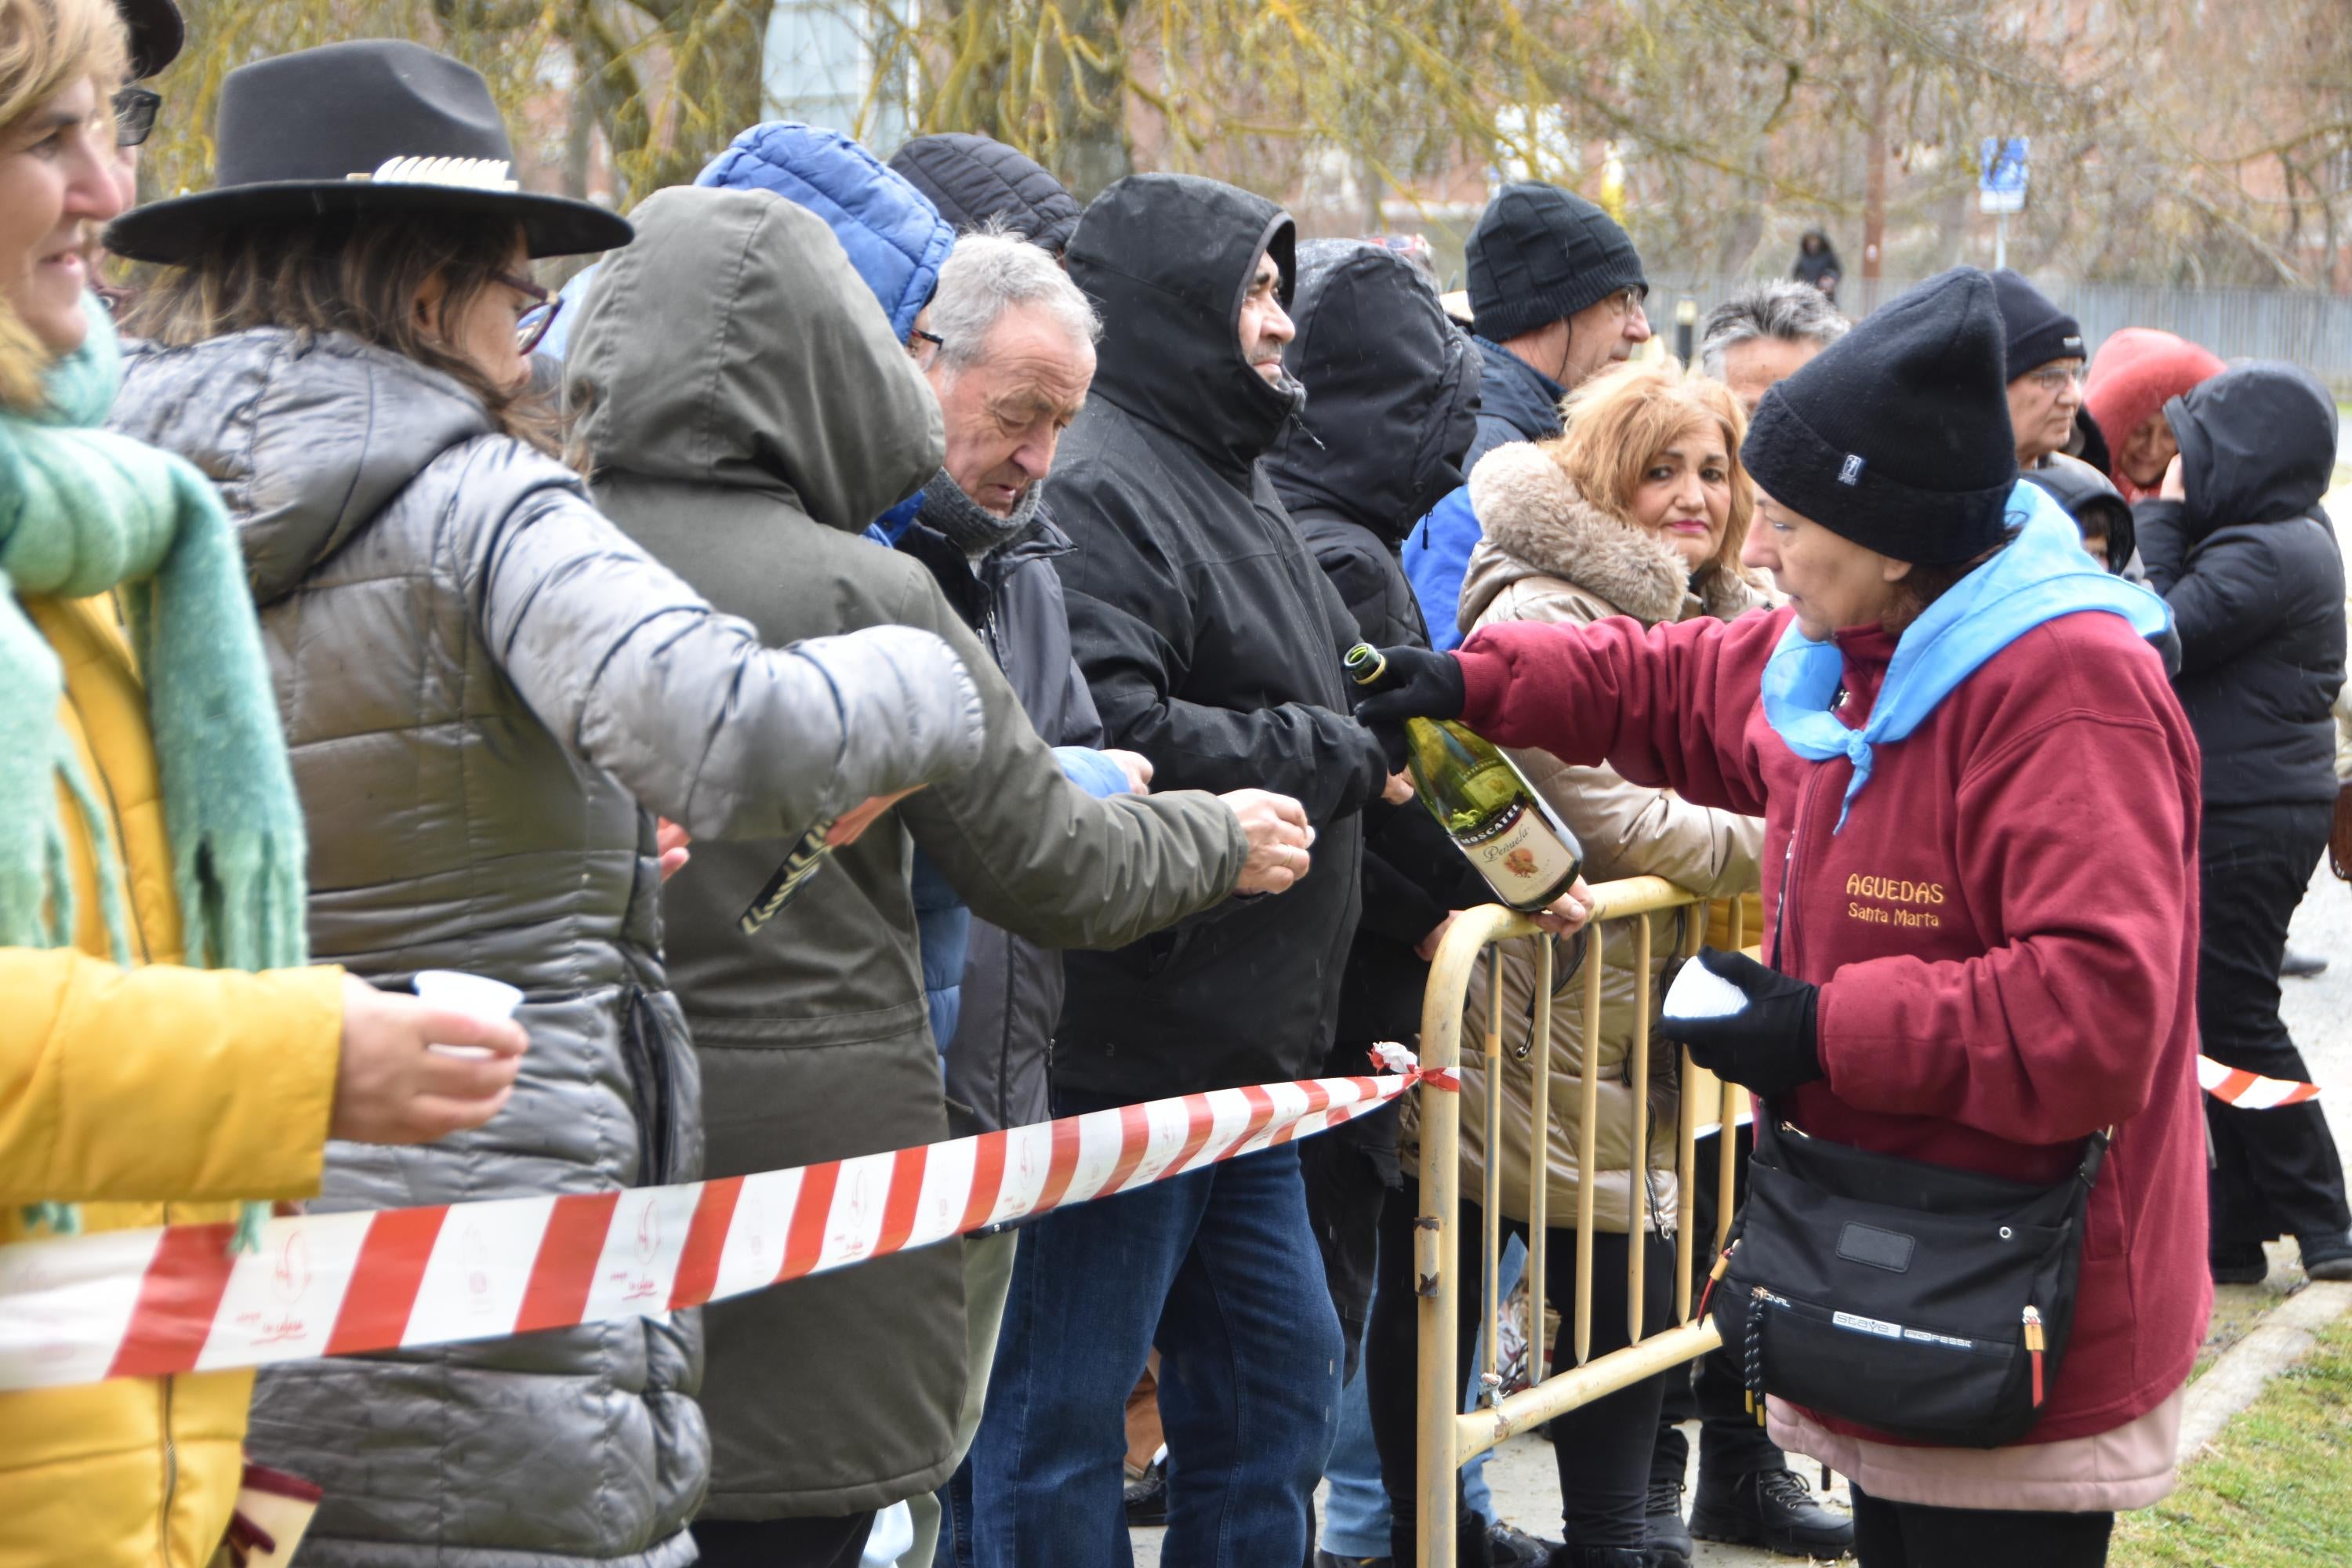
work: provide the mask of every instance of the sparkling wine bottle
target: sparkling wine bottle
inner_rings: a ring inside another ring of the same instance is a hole
[[[1540,910],[1566,892],[1581,872],[1582,852],[1578,840],[1502,751],[1457,721],[1415,718],[1404,723],[1409,751],[1407,768],[1421,801],[1506,904],[1523,912]],[[1379,679],[1386,663],[1370,644],[1360,644],[1347,653],[1343,665],[1360,685]]]

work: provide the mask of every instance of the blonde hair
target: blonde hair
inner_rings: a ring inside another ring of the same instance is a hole
[[[1693,423],[1715,423],[1723,437],[1729,459],[1730,501],[1724,536],[1709,565],[1744,578],[1738,563],[1755,510],[1755,488],[1738,455],[1748,422],[1743,409],[1725,384],[1685,369],[1671,356],[1649,363],[1626,362],[1588,380],[1563,405],[1566,433],[1540,445],[1589,502],[1632,528],[1633,498],[1650,464]]]
[[[5,145],[26,117],[79,79],[92,79],[102,106],[129,71],[127,31],[112,0],[0,0],[0,145]],[[49,354],[4,300],[0,300],[0,407],[23,413],[38,407]]]

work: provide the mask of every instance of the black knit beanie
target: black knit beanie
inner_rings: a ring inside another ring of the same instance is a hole
[[[1467,289],[1478,335],[1498,343],[1570,316],[1629,286],[1648,291],[1640,258],[1626,232],[1599,206],[1582,197],[1545,183],[1506,185],[1487,205],[1467,244]]]
[[[1933,565],[1963,563],[2000,544],[2018,470],[2006,395],[2002,323],[1992,279],[1980,270],[1961,267],[1931,279],[1881,308],[1764,396],[1743,445],[1742,459],[1761,489],[1782,506],[1855,542],[1896,560]]]
[[[2006,379],[2012,381],[2060,358],[2086,358],[2083,331],[2074,318],[2063,312],[2018,272],[2005,268],[1991,274],[2004,330]]]

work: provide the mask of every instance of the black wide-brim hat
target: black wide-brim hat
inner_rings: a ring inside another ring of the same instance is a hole
[[[199,258],[215,240],[262,221],[381,213],[509,220],[520,226],[532,258],[597,252],[626,244],[635,232],[625,218],[588,202],[522,191],[513,176],[511,144],[485,79],[466,65],[410,42],[364,40],[314,48],[252,63],[231,73],[221,87],[216,135],[216,180],[214,188],[135,208],[109,225],[104,244],[114,254],[142,261],[183,264]]]
[[[117,8],[125,25],[130,45],[130,73],[133,79],[150,79],[164,70],[180,54],[185,42],[185,22],[173,0],[116,0]]]

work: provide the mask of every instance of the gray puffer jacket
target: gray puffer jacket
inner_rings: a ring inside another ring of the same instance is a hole
[[[418,1149],[331,1144],[320,1210],[604,1190],[694,1178],[701,1168],[698,1074],[660,958],[650,807],[706,837],[793,835],[871,794],[936,778],[976,755],[982,726],[968,671],[934,637],[901,630],[768,650],[745,623],[720,615],[601,517],[567,468],[492,429],[480,403],[445,375],[344,337],[258,330],[134,357],[114,414],[117,427],[190,458],[219,484],[240,530],[309,826],[312,951],[383,984],[436,966],[483,973],[522,987],[530,1047],[510,1105],[485,1128]],[[317,1479],[327,1497],[301,1553],[309,1568],[541,1568],[568,1563],[683,1565],[696,1555],[685,1527],[706,1486],[709,1444],[693,1395],[700,1377],[700,1323],[688,1312],[397,1355],[290,1364],[261,1377],[249,1438],[255,1457]]]
[[[1125,943],[1219,901],[1234,886],[1248,855],[1245,833],[1223,802],[1192,791],[1096,800],[1067,780],[986,650],[917,562],[861,537],[866,522],[937,472],[943,443],[938,405],[830,230],[812,212],[763,192],[677,188],[656,194],[634,214],[638,238],[607,261],[573,331],[565,394],[595,460],[594,492],[610,517],[715,601],[778,637],[894,623],[931,628],[964,655],[982,697],[989,737],[973,766],[907,799],[825,861],[768,926],[746,936],[736,918],[793,846],[787,840],[702,847],[662,894],[668,950],[704,1073],[710,1174],[723,1176],[928,1144],[950,1132],[920,971],[909,867],[918,847],[978,918],[1051,948]],[[705,1517],[735,1521],[840,1515],[887,1505],[940,1486],[950,1474],[968,1357],[961,1247],[897,1253],[709,1308],[713,1482]]]

